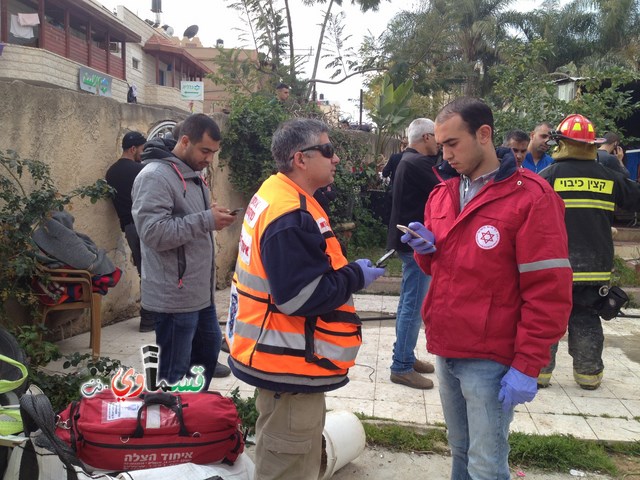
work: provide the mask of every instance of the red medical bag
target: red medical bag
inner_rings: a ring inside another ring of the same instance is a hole
[[[240,420],[233,401],[216,392],[187,393],[177,394],[167,393],[149,393],[123,401],[116,398],[110,390],[105,390],[92,397],[71,403],[60,415],[56,430],[57,435],[72,446],[78,456],[88,467],[113,471],[124,471],[160,467],[184,463],[208,464],[221,461],[232,464],[244,450],[244,440],[240,428]]]

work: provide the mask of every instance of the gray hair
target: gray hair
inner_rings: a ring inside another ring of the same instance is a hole
[[[282,123],[273,135],[272,139],[271,148],[272,155],[275,161],[277,170],[281,173],[288,173],[292,171],[292,158],[294,154],[304,148],[318,144],[321,135],[329,132],[328,126],[319,120],[302,118],[296,118]]]
[[[409,144],[414,144],[418,142],[424,134],[434,134],[435,125],[433,121],[427,118],[418,118],[413,120],[409,126],[407,135]]]

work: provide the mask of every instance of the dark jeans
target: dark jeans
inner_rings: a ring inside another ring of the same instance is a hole
[[[403,262],[402,271],[402,281],[396,319],[396,340],[393,347],[392,363],[390,369],[392,373],[405,374],[413,371],[413,366],[416,360],[414,351],[420,331],[424,326],[421,314],[421,308],[431,281],[431,276],[426,275],[420,268],[415,260],[412,252],[396,252]]]
[[[156,343],[160,348],[158,378],[166,380],[170,384],[175,384],[190,373],[190,368],[196,364],[204,367],[205,382],[204,390],[208,389],[216,366],[221,346],[222,336],[214,304],[199,311],[183,313],[154,313],[156,320]]]
[[[139,276],[141,276],[141,253],[140,240],[134,223],[130,223],[124,227],[125,237],[129,246],[131,250],[134,264],[136,266]]]
[[[131,250],[134,264],[136,266],[139,276],[141,276],[141,253],[140,240],[134,223],[127,224],[124,231],[127,242]],[[141,307],[140,310],[140,315],[141,319],[140,324],[141,327],[153,327],[155,324],[155,319],[152,312],[148,311]]]

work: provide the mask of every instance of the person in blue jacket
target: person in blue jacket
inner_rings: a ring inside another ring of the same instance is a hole
[[[553,163],[553,158],[546,153],[549,148],[547,142],[550,138],[550,133],[554,126],[547,122],[543,122],[538,124],[530,134],[530,140],[527,153],[523,162],[522,167],[538,173],[548,166]]]

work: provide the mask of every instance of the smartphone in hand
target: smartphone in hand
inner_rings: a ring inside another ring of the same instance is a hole
[[[228,213],[231,215],[236,215],[244,210],[243,208],[239,208],[235,209]]]
[[[376,268],[383,268],[387,267],[385,262],[395,253],[395,249],[392,249],[388,251],[377,260],[374,264]]]
[[[398,224],[399,225],[396,225],[397,228],[404,233],[408,233],[412,235],[413,237],[423,239],[425,242],[430,243],[428,240],[423,237],[413,230],[412,230],[406,226]]]

